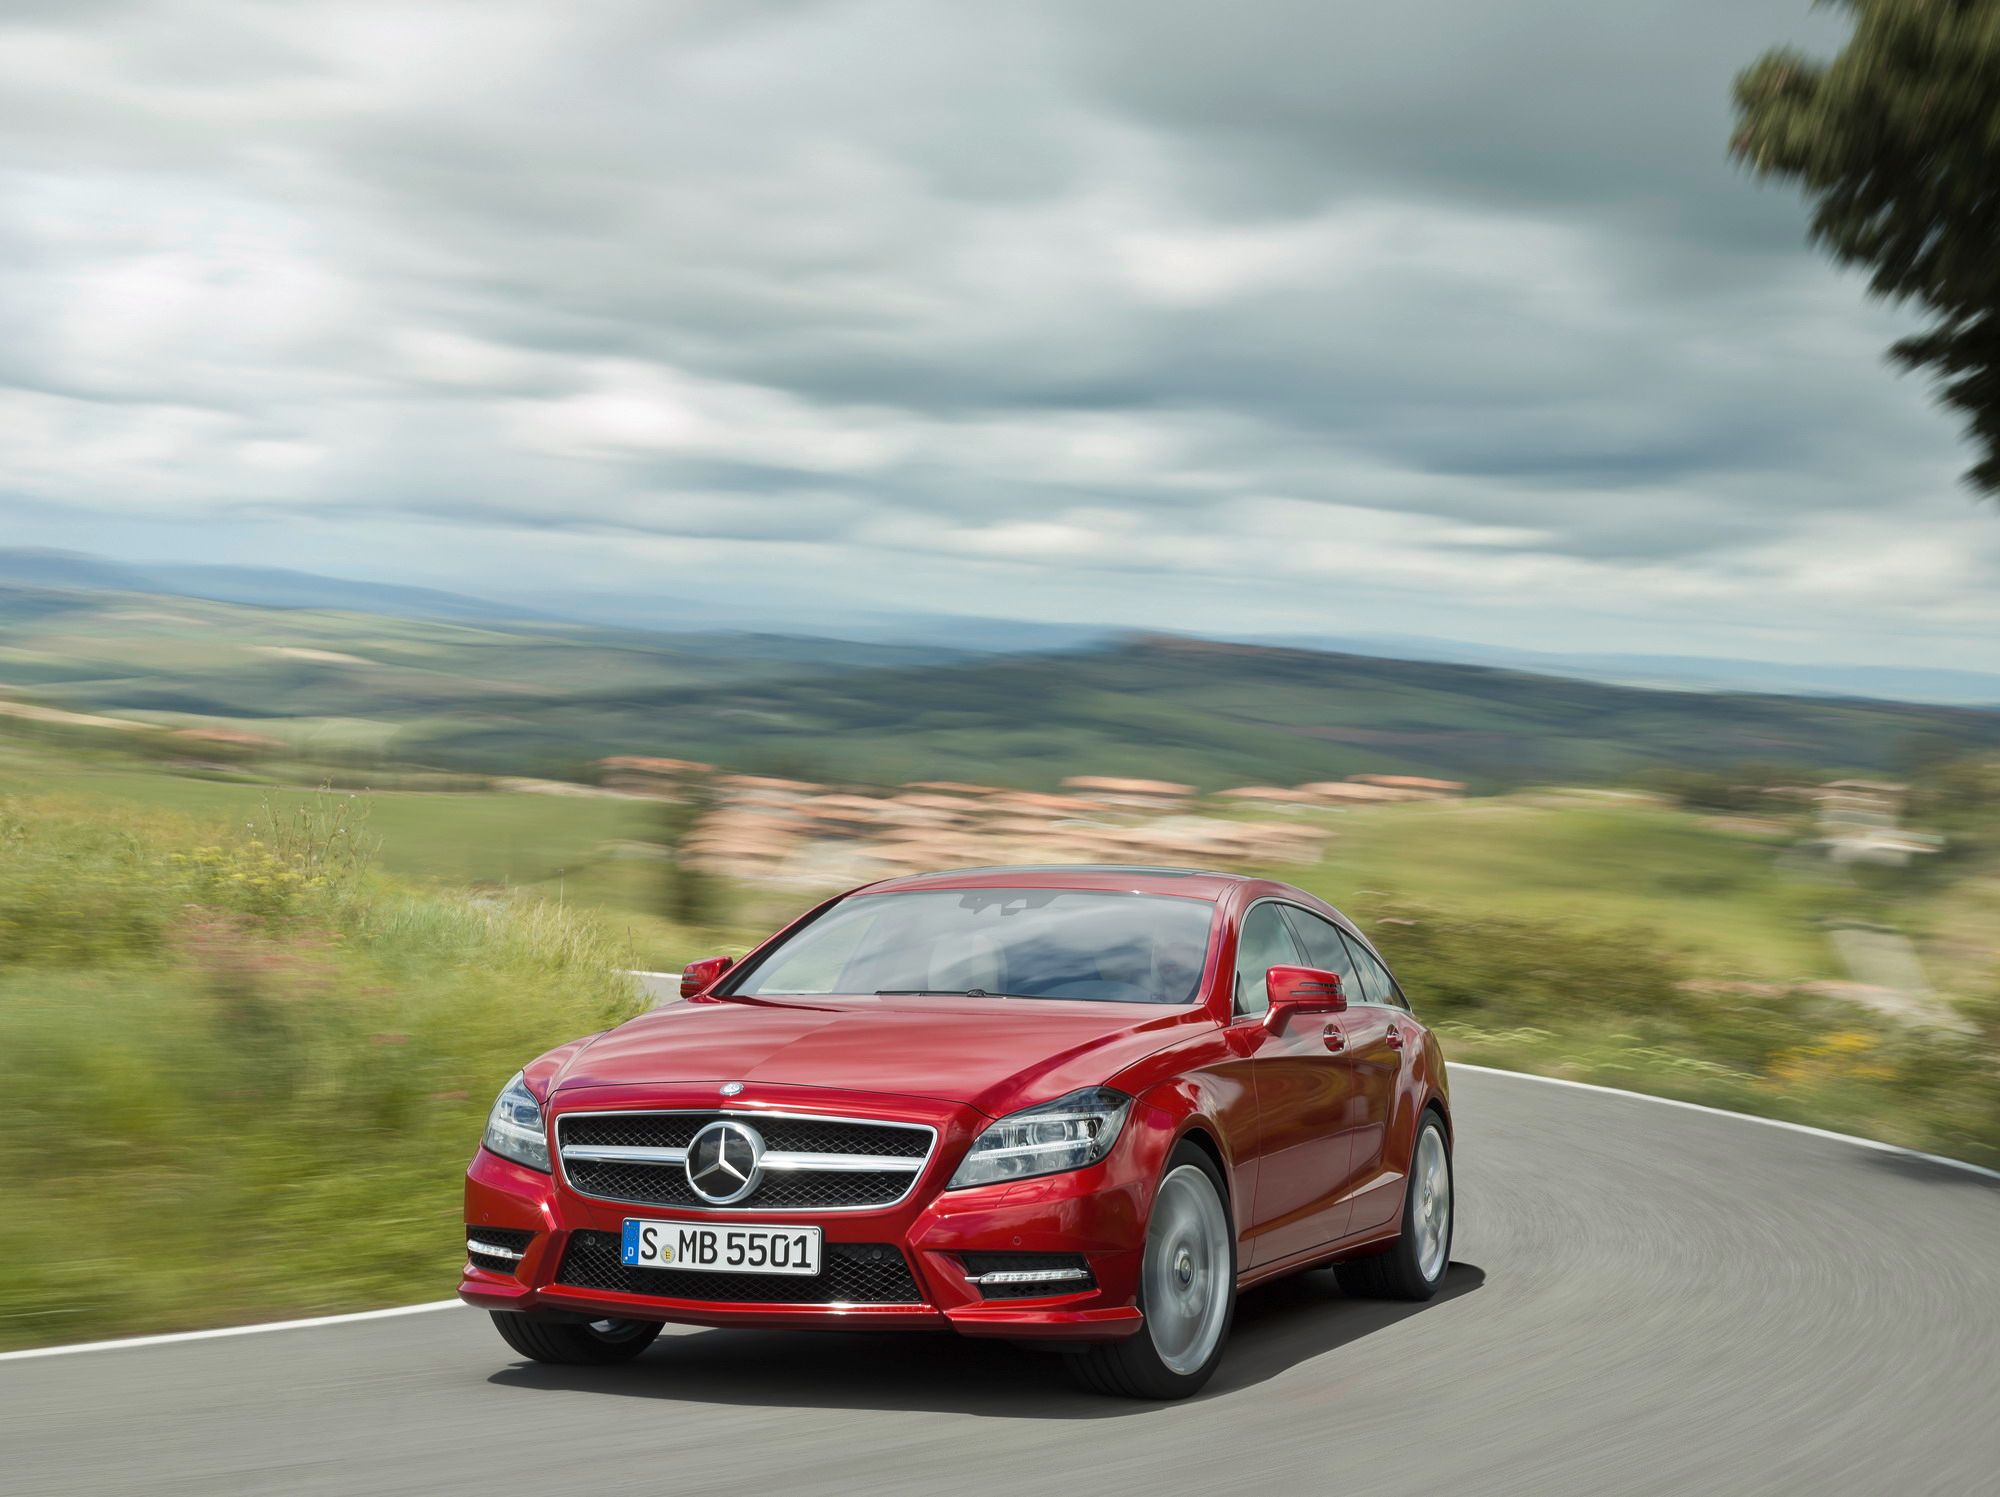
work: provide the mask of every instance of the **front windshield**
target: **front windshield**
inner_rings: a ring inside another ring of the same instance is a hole
[[[855,896],[835,906],[750,966],[722,991],[737,995],[941,994],[1173,1004],[1193,1002],[1204,963],[1214,906],[1205,901],[1176,897],[1048,888],[980,888]]]

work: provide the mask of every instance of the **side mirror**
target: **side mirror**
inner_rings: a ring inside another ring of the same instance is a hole
[[[735,965],[735,959],[728,956],[718,956],[692,962],[685,967],[681,978],[680,995],[683,999],[692,997],[706,990]]]
[[[1345,1012],[1347,1005],[1339,975],[1329,970],[1285,965],[1269,967],[1266,976],[1270,1003],[1266,1015],[1267,1027],[1275,1028],[1290,1014]]]

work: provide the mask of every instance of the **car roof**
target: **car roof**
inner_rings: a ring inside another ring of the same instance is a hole
[[[963,868],[903,876],[874,883],[854,892],[894,893],[933,889],[1000,887],[1062,888],[1170,895],[1214,902],[1236,885],[1255,881],[1244,876],[1201,869],[1139,865],[1095,864],[1044,864]]]

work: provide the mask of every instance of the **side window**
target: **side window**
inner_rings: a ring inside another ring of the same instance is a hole
[[[1389,1006],[1406,1007],[1386,969],[1368,950],[1349,938],[1347,942],[1358,970],[1363,992],[1368,1002]]]
[[[1320,916],[1295,906],[1286,906],[1285,914],[1310,966],[1334,972],[1341,978],[1343,995],[1352,1000],[1362,1000],[1365,995],[1346,941],[1338,927]]]
[[[1239,1016],[1261,1014],[1267,1011],[1270,1002],[1266,974],[1271,965],[1298,965],[1303,961],[1277,904],[1265,903],[1254,906],[1245,917],[1238,937],[1235,980],[1235,1011]]]

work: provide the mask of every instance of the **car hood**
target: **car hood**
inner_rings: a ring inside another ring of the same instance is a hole
[[[844,997],[800,1000],[704,999],[675,1004],[630,1021],[581,1046],[564,1067],[556,1089],[735,1081],[881,1092],[968,1104],[993,1116],[1080,1087],[1104,1083],[1125,1067],[1186,1035],[1188,1025],[1210,1022],[1200,1009],[1072,1001],[919,997]]]

